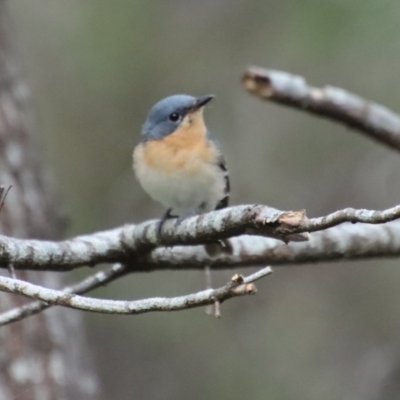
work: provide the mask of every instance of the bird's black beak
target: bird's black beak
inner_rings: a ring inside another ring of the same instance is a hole
[[[194,107],[193,108],[194,111],[199,109],[203,107],[208,103],[214,98],[214,95],[207,95],[200,97],[196,99],[196,102]]]

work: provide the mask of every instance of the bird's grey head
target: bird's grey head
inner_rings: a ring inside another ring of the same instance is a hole
[[[212,95],[208,95],[197,98],[192,96],[180,94],[168,97],[156,103],[150,110],[145,123],[142,128],[142,140],[144,141],[161,139],[177,130],[177,129],[184,119],[186,115],[195,111],[199,110],[215,97]]]

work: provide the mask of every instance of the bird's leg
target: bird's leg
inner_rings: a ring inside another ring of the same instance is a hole
[[[161,237],[161,233],[163,225],[165,222],[167,220],[174,217],[171,214],[172,208],[168,208],[170,209],[167,209],[159,223],[157,229],[157,235],[159,239]]]

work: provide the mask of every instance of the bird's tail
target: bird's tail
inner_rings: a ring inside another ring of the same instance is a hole
[[[233,248],[231,243],[229,239],[221,239],[219,240],[211,243],[205,244],[205,249],[208,255],[212,257],[215,257],[221,254],[224,254],[229,255],[233,253]]]

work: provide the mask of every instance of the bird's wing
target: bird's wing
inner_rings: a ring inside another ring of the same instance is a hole
[[[216,165],[218,166],[222,173],[224,177],[225,182],[224,195],[217,205],[215,209],[218,210],[227,207],[229,203],[230,193],[230,182],[228,170],[226,165],[226,161],[224,157],[220,151],[220,147],[218,139],[207,129],[207,139],[211,141],[214,145],[219,153],[216,161]]]
[[[226,166],[226,162],[224,157],[220,154],[217,159],[217,165],[220,169],[223,174],[225,182],[224,195],[224,196],[219,202],[216,207],[216,211],[217,210],[227,207],[229,203],[230,191],[230,182],[228,170]]]

